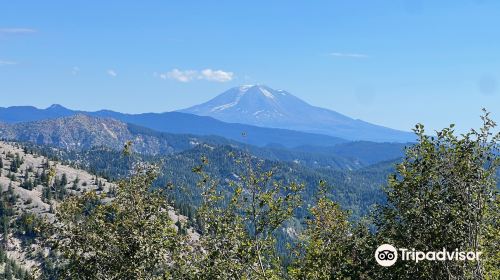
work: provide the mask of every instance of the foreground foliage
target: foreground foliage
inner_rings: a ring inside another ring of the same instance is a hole
[[[388,203],[380,207],[374,219],[378,228],[377,235],[380,244],[386,243],[393,244],[397,248],[414,248],[421,251],[438,251],[443,249],[452,250],[483,252],[479,262],[445,261],[399,262],[384,271],[387,279],[391,278],[396,279],[498,279],[499,266],[498,252],[500,252],[498,222],[500,215],[498,204],[498,190],[496,186],[496,173],[500,162],[498,146],[500,138],[500,134],[493,135],[492,131],[495,125],[486,112],[482,119],[484,124],[479,131],[473,130],[459,137],[454,134],[453,125],[437,133],[437,137],[426,136],[423,125],[417,125],[415,130],[420,142],[407,149],[403,162],[397,166],[397,172],[389,180],[387,191]]]
[[[273,179],[273,170],[265,171],[259,171],[261,163],[256,163],[257,173],[254,169],[251,157],[246,159],[242,162],[246,167],[247,174],[242,174],[239,180],[229,182],[232,189],[230,197],[225,199],[224,194],[219,191],[217,182],[210,178],[203,170],[203,166],[198,167],[193,170],[203,176],[199,186],[203,189],[203,203],[198,213],[202,228],[201,245],[206,252],[198,262],[203,279],[283,279],[285,275],[280,257],[276,250],[276,240],[274,233],[284,222],[292,217],[294,211],[301,203],[300,191],[304,188],[302,184],[292,183],[287,185]],[[206,158],[203,163],[207,164]]]
[[[116,196],[113,200],[107,201],[94,192],[89,192],[81,196],[68,198],[58,209],[58,225],[55,229],[55,248],[58,258],[60,267],[57,278],[65,279],[178,279],[183,270],[182,252],[187,252],[187,238],[179,235],[168,213],[169,205],[162,194],[150,191],[150,185],[156,176],[154,169],[148,169],[125,181],[120,182]]]

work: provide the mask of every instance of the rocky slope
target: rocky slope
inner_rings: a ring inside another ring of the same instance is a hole
[[[108,118],[95,117],[83,114],[78,114],[73,116],[29,122],[10,124],[0,124],[0,139],[12,140],[29,142],[41,145],[50,145],[70,150],[80,150],[100,146],[116,149],[122,149],[125,142],[132,141],[132,147],[136,152],[152,154],[169,154],[177,151],[181,151],[192,147],[203,140],[196,137],[187,135],[175,135],[163,133],[157,133],[122,122],[114,119]]]

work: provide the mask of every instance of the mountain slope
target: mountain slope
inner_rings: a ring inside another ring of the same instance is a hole
[[[307,133],[285,129],[265,128],[250,125],[230,123],[226,123],[209,117],[176,112],[159,113],[129,114],[125,114],[109,111],[97,111],[89,114],[98,116],[114,118],[126,122],[146,127],[154,130],[171,133],[177,133],[201,135],[215,135],[240,142],[258,146],[264,146],[272,144],[279,144],[288,147],[292,147],[305,145],[300,143],[309,143],[309,145],[330,146],[340,143],[346,142],[346,140],[335,137],[319,134]]]
[[[54,210],[64,198],[73,195],[78,195],[84,192],[95,190],[103,194],[116,187],[116,185],[85,171],[51,161],[47,158],[35,154],[27,153],[16,144],[0,142],[0,184],[2,208],[0,212],[1,220],[7,220],[2,235],[7,231],[9,237],[2,236],[3,249],[9,259],[14,260],[16,264],[28,270],[40,266],[43,254],[38,255],[41,248],[36,239],[40,234],[32,229],[39,224],[40,218],[45,217],[49,222],[55,219]],[[49,186],[44,176],[51,167],[54,171],[55,180],[53,185]]]
[[[168,154],[185,150],[207,141],[211,143],[228,143],[225,139],[206,138],[202,139],[198,137],[187,135],[177,135],[155,132],[116,120],[108,118],[95,117],[82,114],[79,114],[68,117],[29,122],[10,124],[0,124],[0,138],[11,140],[22,141],[34,143],[41,145],[50,145],[70,150],[83,150],[98,146],[102,146],[118,150],[122,149],[125,142],[132,141],[132,146],[134,150],[141,153],[154,154]]]
[[[163,132],[200,135],[206,136],[211,135],[217,135],[225,138],[258,146],[265,146],[271,144],[279,144],[286,147],[292,147],[304,145],[331,146],[339,143],[346,142],[346,140],[330,136],[282,129],[265,128],[248,125],[227,123],[208,117],[176,112],[159,113],[127,114],[106,110],[94,112],[86,112],[67,109],[59,105],[53,105],[45,109],[38,109],[34,107],[26,106],[20,106],[4,108],[0,108],[0,122],[15,123],[51,119],[79,114],[81,113],[100,117],[113,118],[125,122],[145,127]]]
[[[205,103],[178,111],[204,116],[209,116],[226,122],[250,124],[266,127],[281,128],[329,135],[350,140],[363,140],[381,142],[410,142],[416,140],[412,133],[400,131],[368,123],[363,121],[350,118],[334,111],[313,106],[283,90],[275,90],[262,85],[243,86],[230,89]]]
[[[370,166],[353,170],[329,168],[313,168],[300,164],[289,162],[270,160],[259,156],[251,158],[262,165],[263,170],[272,170],[276,179],[285,182],[295,181],[305,183],[304,198],[306,203],[312,203],[319,181],[324,180],[331,186],[330,191],[331,198],[347,209],[354,210],[353,215],[357,217],[366,214],[373,203],[383,201],[381,186],[386,182],[387,174],[393,169],[392,165],[388,162],[374,168]],[[192,172],[193,167],[200,166],[202,157],[207,158],[208,162],[204,169],[213,178],[218,180],[221,187],[231,189],[227,186],[228,180],[234,179],[243,174],[246,165],[237,161],[248,157],[249,153],[227,145],[199,145],[194,148],[178,153],[162,156],[163,163],[160,175],[154,185],[159,188],[170,185],[178,186],[170,190],[175,199],[194,206],[198,206],[200,202],[200,190],[195,184],[200,180],[200,176]],[[28,149],[50,157],[56,156],[63,162],[74,164],[79,167],[113,180],[121,178],[126,174],[130,165],[129,158],[120,156],[120,152],[107,149],[96,148],[92,150],[79,152],[69,152],[63,149],[55,149],[45,146],[27,145]],[[158,162],[158,157],[137,155],[139,160],[147,162]],[[304,215],[308,207],[303,207],[299,212]]]

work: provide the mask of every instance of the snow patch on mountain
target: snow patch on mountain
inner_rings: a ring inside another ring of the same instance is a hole
[[[251,88],[255,86],[253,85],[243,85],[239,87],[240,91],[246,91]]]
[[[265,96],[269,98],[273,99],[275,98],[273,94],[266,89],[264,88],[259,88],[264,96]]]
[[[225,104],[218,106],[215,107],[211,109],[212,112],[221,111],[232,107],[238,104],[238,101],[234,101],[236,102],[230,102],[232,103]]]

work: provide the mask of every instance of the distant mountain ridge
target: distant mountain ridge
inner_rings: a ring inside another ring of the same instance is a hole
[[[44,109],[40,109],[33,106],[13,106],[4,108],[0,106],[0,122],[11,123],[34,121],[48,119],[52,119],[61,117],[70,116],[78,113],[78,111],[74,111],[66,108],[58,104],[54,104]]]
[[[294,147],[303,145],[330,146],[340,143],[346,142],[346,140],[326,135],[309,133],[283,129],[264,128],[250,125],[227,123],[209,117],[177,112],[133,114],[126,114],[107,110],[103,110],[92,112],[81,111],[68,109],[60,105],[55,104],[45,109],[40,109],[30,106],[18,106],[3,108],[0,107],[0,122],[13,123],[36,121],[72,116],[78,114],[83,114],[100,117],[111,118],[125,122],[141,126],[162,132],[181,134],[192,134],[202,136],[218,136],[252,145],[260,146],[264,146],[272,144],[277,144],[287,147]]]
[[[415,141],[415,136],[411,133],[392,129],[351,118],[331,110],[313,106],[283,90],[275,90],[264,85],[248,85],[232,88],[204,103],[178,111],[203,116],[209,116],[225,122],[250,124],[265,127],[280,128],[328,135],[349,140],[362,140],[378,142],[410,142]]]
[[[160,131],[172,133],[185,133],[199,135],[214,135],[259,146],[277,144],[290,148],[304,145],[325,146],[332,146],[342,142],[355,141],[390,142],[406,143],[416,141],[414,133],[400,131],[351,118],[331,110],[313,106],[283,90],[276,90],[263,85],[247,85],[233,88],[202,104],[175,112],[132,114],[128,114],[105,110],[90,112],[68,109],[60,105],[55,104],[45,109],[40,109],[30,106],[16,106],[5,108],[0,107],[0,122],[14,123],[64,117],[82,113],[95,116],[108,117]]]

